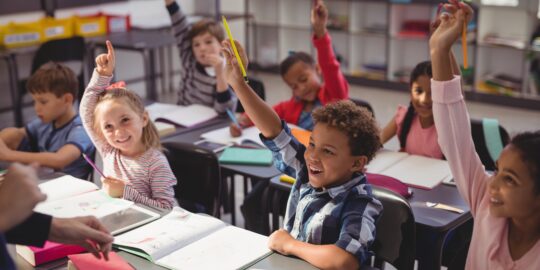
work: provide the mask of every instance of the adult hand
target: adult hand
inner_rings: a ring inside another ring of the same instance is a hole
[[[38,179],[36,173],[36,166],[27,166],[16,163],[10,166],[4,178],[0,183],[0,232],[4,232],[23,221],[31,215],[36,204],[45,200],[47,196],[41,192],[37,185]]]
[[[100,259],[102,254],[106,261],[108,258],[108,253],[111,249],[113,238],[97,218],[92,216],[84,216],[86,217],[66,218],[53,218],[49,234],[49,240],[55,242],[78,245],[83,247],[93,254],[96,258]]]

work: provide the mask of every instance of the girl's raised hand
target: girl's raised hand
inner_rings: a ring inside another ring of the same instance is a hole
[[[114,49],[111,42],[107,40],[106,42],[107,48],[107,53],[105,54],[101,54],[96,57],[96,70],[100,75],[105,76],[112,76],[114,71],[115,65],[115,58]]]
[[[445,12],[441,14],[439,18],[440,22],[438,26],[431,36],[429,44],[432,51],[435,50],[449,51],[454,42],[459,38],[463,30],[464,25],[472,18],[473,12],[472,8],[466,4],[457,0],[450,0],[450,2],[444,5]]]
[[[228,84],[234,89],[238,85],[244,83],[244,79],[239,64],[233,51],[232,46],[229,40],[224,40],[222,43],[222,53],[226,60],[226,65],[223,71],[223,74]],[[242,63],[247,71],[248,61],[247,56],[243,47],[240,43],[235,40],[235,45],[241,58]]]

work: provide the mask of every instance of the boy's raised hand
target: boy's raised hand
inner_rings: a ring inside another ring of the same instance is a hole
[[[328,10],[326,6],[322,0],[314,0],[314,3],[312,7],[311,14],[311,23],[315,34],[317,38],[319,38],[323,37],[326,33],[327,29],[326,27],[328,19]]]
[[[114,49],[111,42],[107,40],[106,42],[107,48],[107,53],[105,54],[101,54],[96,57],[96,70],[100,75],[105,76],[112,76],[114,71],[115,65],[115,58]]]
[[[444,5],[446,12],[442,13],[439,18],[440,22],[433,33],[429,42],[431,50],[449,51],[454,42],[459,38],[463,30],[464,25],[472,18],[473,12],[472,8],[466,4],[457,0],[450,0],[449,3]]]
[[[245,82],[238,62],[235,55],[231,44],[229,40],[224,40],[222,43],[222,53],[226,60],[226,64],[223,73],[224,77],[229,85],[234,89],[239,85]],[[241,60],[246,70],[248,65],[248,60],[247,56],[243,47],[239,42],[235,40],[235,45],[241,58]]]

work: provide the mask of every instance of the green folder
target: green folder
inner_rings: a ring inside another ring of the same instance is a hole
[[[273,157],[271,151],[267,149],[257,149],[245,148],[229,147],[224,150],[222,154],[219,158],[219,162],[225,164],[230,164],[253,165],[268,165],[272,164]]]

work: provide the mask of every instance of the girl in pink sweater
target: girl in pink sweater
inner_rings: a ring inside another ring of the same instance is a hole
[[[497,169],[494,175],[487,174],[475,150],[471,136],[469,117],[461,91],[460,77],[452,74],[450,55],[451,47],[460,36],[466,20],[472,18],[472,9],[467,5],[453,0],[444,6],[448,13],[441,15],[441,24],[430,39],[430,51],[433,69],[432,92],[433,110],[440,146],[449,163],[460,193],[469,204],[474,220],[474,229],[465,269],[540,269],[540,131],[521,133],[514,137],[509,145],[504,148],[497,162]]]

